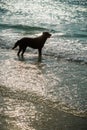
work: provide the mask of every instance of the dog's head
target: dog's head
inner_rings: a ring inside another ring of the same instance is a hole
[[[43,32],[43,34],[46,38],[50,38],[51,36],[52,35],[48,32]]]

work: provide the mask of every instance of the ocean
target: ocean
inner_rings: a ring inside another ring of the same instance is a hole
[[[87,1],[85,0],[36,0],[0,0],[0,130],[87,130]],[[18,49],[12,50],[12,48],[15,42],[23,37],[35,37],[39,35],[46,30],[52,34],[51,38],[47,40],[44,47],[42,52],[43,54],[41,63],[38,62],[38,55],[37,51],[27,47],[26,53],[24,55],[25,59],[20,59],[16,56]]]

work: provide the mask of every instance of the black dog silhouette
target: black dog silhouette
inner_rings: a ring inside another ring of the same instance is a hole
[[[51,36],[52,35],[48,32],[42,32],[44,33],[40,36],[33,38],[31,38],[25,37],[17,41],[12,49],[17,48],[15,47],[19,46],[19,49],[17,54],[19,57],[21,51],[22,52],[21,55],[23,59],[23,55],[27,47],[30,47],[34,49],[38,49],[38,60],[41,61],[42,51],[42,49],[48,37],[49,39]]]

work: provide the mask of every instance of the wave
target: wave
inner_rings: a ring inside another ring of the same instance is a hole
[[[36,26],[31,26],[19,24],[14,25],[12,24],[2,24],[1,22],[0,27],[2,29],[14,29],[28,31],[36,31],[34,30],[38,31],[36,30],[41,31],[47,31],[49,29],[45,28]]]
[[[59,37],[63,38],[61,37],[66,38],[87,38],[87,36],[86,32],[82,32],[78,34],[79,33],[75,33],[73,32],[71,33],[57,33],[56,37],[57,36]]]
[[[63,34],[65,33],[60,33],[55,30],[51,29],[50,30],[46,28],[42,27],[34,26],[23,25],[19,24],[15,25],[9,24],[0,24],[0,29],[14,29],[18,30],[22,31],[20,30],[27,31],[31,31],[29,32],[36,31],[49,31],[53,33],[57,33],[58,37],[72,38],[87,38],[87,34],[81,34],[73,33],[73,32],[70,34],[67,33]]]
[[[60,37],[73,38],[87,38],[87,34],[79,34],[73,33],[75,34],[71,33],[73,34],[64,34],[60,35]]]
[[[68,3],[71,4],[76,5],[80,5],[87,6],[87,0],[70,0],[72,1],[69,0]]]
[[[6,12],[9,11],[5,8],[1,8],[0,6],[0,14],[8,13]]]
[[[4,24],[0,23],[0,29],[13,29],[18,30],[22,31],[20,30],[26,31],[30,31],[31,32],[36,31],[40,32],[38,31],[49,31],[53,33],[55,33],[59,36],[58,37],[73,38],[87,38],[87,33],[86,35],[87,31],[85,28],[84,32],[82,29],[81,33],[73,33],[75,32],[67,33],[62,33],[56,30],[50,29],[44,27],[36,26],[31,26],[19,24]]]
[[[73,62],[79,64],[77,63],[82,64],[84,64],[82,65],[87,64],[87,57],[85,56],[81,56],[77,55],[76,57],[76,55],[70,56],[65,56],[65,54],[64,53],[60,54],[49,52],[44,53],[46,54],[42,54],[48,57],[54,57],[55,60],[56,58],[59,63],[60,60],[64,61]]]
[[[48,30],[46,28],[38,27],[34,27],[20,24],[13,25],[11,24],[0,24],[0,28],[2,28],[3,30],[3,28],[7,29],[10,28],[23,30]]]
[[[3,16],[3,14],[8,12],[9,11],[8,8],[8,4],[7,6],[5,2],[1,2],[0,0],[0,14],[2,14]]]
[[[73,5],[78,5],[87,6],[87,0],[66,0],[68,1],[64,0],[59,0],[60,2],[67,3]]]

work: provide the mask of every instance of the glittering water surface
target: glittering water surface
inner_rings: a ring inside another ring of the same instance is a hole
[[[82,90],[86,89],[86,83],[87,81],[86,76],[86,72],[84,72],[86,66],[84,63],[82,70],[81,69],[81,65],[77,64],[67,61],[62,60],[61,58],[57,59],[53,57],[47,56],[44,55],[43,61],[42,63],[38,63],[36,54],[32,55],[33,54],[26,54],[26,58],[24,60],[16,58],[15,57],[15,53],[8,51],[8,54],[5,50],[5,52],[1,52],[2,56],[1,54],[2,59],[0,63],[1,68],[0,71],[1,76],[0,77],[0,96],[1,94],[0,101],[1,123],[0,127],[6,130],[8,127],[8,130],[13,129],[23,130],[32,129],[30,130],[39,129],[37,130],[52,129],[57,128],[62,129],[69,130],[69,125],[72,129],[76,130],[80,124],[79,128],[85,130],[86,128],[86,121],[87,123],[86,116],[87,116],[86,109],[86,98],[87,92]],[[72,116],[73,114],[79,117],[76,117]],[[77,126],[75,128],[74,126],[77,122]],[[81,70],[83,72],[85,73],[80,73]],[[80,118],[80,117],[84,117],[85,118]],[[68,114],[71,113],[72,115]],[[70,120],[67,119],[70,118]],[[78,80],[78,85],[77,83]],[[4,123],[5,125],[2,124]]]
[[[86,121],[87,123],[87,21],[87,0],[80,1],[68,0],[69,1],[61,0],[43,0],[45,1],[37,0],[39,1],[31,0],[23,0],[21,3],[21,0],[5,0],[7,1],[1,0],[0,3],[0,129],[3,130],[49,130],[86,130],[87,126]],[[28,48],[24,56],[24,59],[18,58],[16,55],[18,48],[14,51],[11,49],[17,40],[23,37],[34,37],[40,35],[44,31],[49,31],[53,36],[49,39],[48,39],[43,49],[43,58],[41,63],[38,63],[38,57],[37,50],[35,50]]]

